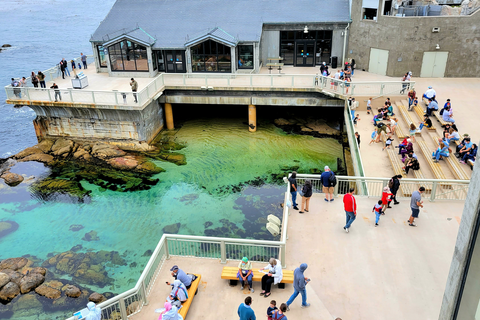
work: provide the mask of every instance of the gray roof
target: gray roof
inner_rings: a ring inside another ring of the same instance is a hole
[[[238,42],[259,41],[263,24],[320,23],[350,23],[349,8],[349,0],[117,0],[113,7],[92,36],[91,41],[104,43],[139,28],[149,35],[144,38],[139,31],[135,35],[145,42],[151,43],[152,39],[156,39],[152,48],[184,48],[186,43],[191,43],[195,40],[210,33],[215,34],[228,42]]]
[[[202,32],[190,39],[185,44],[185,46],[190,46],[194,44],[202,42],[207,39],[212,39],[225,44],[232,47],[237,45],[238,41],[235,37],[229,34],[222,29],[217,27],[206,30]]]

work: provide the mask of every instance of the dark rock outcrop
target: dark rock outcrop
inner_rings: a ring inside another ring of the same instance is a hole
[[[6,303],[10,301],[14,298],[19,294],[20,294],[20,290],[19,286],[15,283],[14,282],[10,282],[3,286],[0,290],[0,302]]]
[[[14,187],[20,184],[24,179],[24,177],[18,174],[9,172],[10,171],[5,171],[0,177],[4,179],[5,183],[11,187]]]
[[[91,301],[97,304],[98,304],[107,300],[107,298],[101,294],[94,292],[89,297],[89,301]]]
[[[20,289],[22,294],[23,294],[27,293],[36,288],[40,285],[45,281],[45,277],[42,275],[38,273],[30,273],[24,277],[23,278],[20,282]]]

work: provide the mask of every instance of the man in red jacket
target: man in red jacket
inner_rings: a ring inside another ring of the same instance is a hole
[[[348,233],[351,225],[356,218],[356,211],[357,207],[356,205],[356,201],[353,195],[353,194],[355,190],[354,188],[349,188],[349,193],[344,195],[343,199],[344,207],[346,214],[346,224],[344,228],[344,230]]]

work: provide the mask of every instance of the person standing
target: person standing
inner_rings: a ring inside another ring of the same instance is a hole
[[[14,95],[18,97],[19,98],[21,98],[21,89],[19,89],[20,85],[19,81],[18,81],[13,78],[11,78],[11,85],[14,89],[13,90]]]
[[[294,171],[293,171],[290,176],[288,180],[290,184],[290,191],[292,198],[292,203],[293,209],[298,210],[298,205],[296,201],[297,193],[297,185],[296,174],[298,174]]]
[[[288,310],[288,308],[286,304],[284,303],[283,302],[280,306],[279,310],[275,311],[272,315],[272,320],[288,320],[284,313]]]
[[[408,221],[406,222],[409,222],[409,226],[415,227],[414,220],[414,219],[419,217],[420,207],[424,208],[423,207],[423,201],[421,200],[421,196],[422,194],[425,190],[424,186],[420,187],[418,191],[415,191],[412,193],[410,206],[411,208],[412,213]]]
[[[246,281],[250,289],[251,293],[254,293],[253,284],[252,285],[253,272],[252,265],[250,261],[249,261],[247,257],[243,257],[241,261],[238,266],[239,270],[237,274],[237,278],[238,278],[241,284],[241,290],[245,289],[244,288],[245,283]]]
[[[322,173],[320,178],[323,186],[323,191],[325,194],[325,201],[330,202],[334,201],[333,195],[334,189],[336,183],[336,179],[335,174],[330,170],[331,169],[327,166],[324,167],[324,172]]]
[[[356,211],[357,207],[356,205],[356,201],[353,195],[353,194],[355,190],[354,188],[350,188],[348,193],[344,195],[343,199],[344,207],[346,214],[346,225],[344,226],[344,230],[348,233],[351,225],[356,218]]]
[[[52,83],[54,84],[49,88],[54,89],[55,95],[55,102],[58,102],[58,100],[62,100],[61,97],[60,91],[57,84],[56,83]]]
[[[38,85],[39,81],[35,73],[32,70],[31,75],[31,81],[34,87],[37,88],[38,88]]]
[[[360,149],[360,136],[358,132],[355,132],[355,136],[357,141],[358,148]]]
[[[370,97],[367,102],[367,114],[371,114],[370,113],[372,110],[372,98]]]
[[[256,320],[255,314],[252,308],[251,309],[252,298],[249,296],[245,298],[244,303],[239,304],[238,310],[237,312],[240,320]]]
[[[134,98],[134,102],[136,103],[138,102],[137,97],[137,93],[136,93],[138,89],[138,84],[136,80],[133,79],[135,78],[131,78],[131,80],[130,84],[133,94]]]
[[[309,212],[309,202],[313,192],[312,187],[311,180],[307,179],[302,189],[301,211],[300,209],[299,213]]]
[[[400,204],[399,203],[396,198],[396,195],[399,189],[400,185],[400,179],[402,179],[402,175],[396,175],[391,178],[391,179],[388,186],[389,187],[392,194],[391,199],[393,202],[394,200],[394,205]]]
[[[46,88],[45,77],[45,75],[40,71],[38,71],[37,77],[39,81],[41,89],[42,88]]]
[[[355,117],[355,111],[358,107],[359,106],[359,102],[354,99],[356,98],[352,98],[351,100],[350,107],[352,119],[352,121]]]
[[[310,280],[311,279],[304,277],[304,272],[308,267],[307,263],[302,263],[298,269],[297,267],[294,271],[294,280],[293,284],[294,288],[294,292],[291,296],[286,303],[287,308],[285,309],[289,310],[289,305],[291,305],[298,295],[300,293],[302,296],[302,307],[309,307],[310,305],[307,301],[306,289],[306,285]]]
[[[83,55],[83,53],[81,53],[81,59],[84,69],[87,69],[87,59],[86,55]]]
[[[63,60],[61,60],[59,64],[60,69],[62,74],[62,79],[65,79],[65,65],[63,64]]]
[[[68,62],[64,59],[66,58],[62,58],[62,62],[64,66],[66,74],[70,77],[71,76],[68,68]]]
[[[352,73],[351,72],[352,77],[354,75],[354,71],[356,68],[356,63],[354,58],[352,58],[351,61],[351,67]]]

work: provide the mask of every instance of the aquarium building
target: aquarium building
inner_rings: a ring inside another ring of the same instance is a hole
[[[108,14],[91,37],[97,71],[117,76],[152,77],[159,73],[258,73],[261,66],[266,66],[268,62],[301,67],[311,67],[320,65],[324,62],[336,64],[343,60],[348,33],[347,27],[350,21],[350,6],[348,0],[324,0],[314,1],[308,0],[258,1],[244,0],[240,1],[152,0],[117,0]]]

